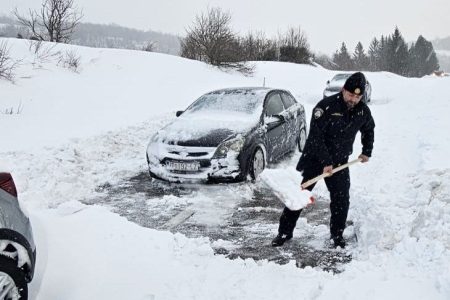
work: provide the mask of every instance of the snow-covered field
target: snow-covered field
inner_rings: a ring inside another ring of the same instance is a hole
[[[349,213],[358,236],[357,247],[350,250],[353,258],[342,273],[336,275],[314,268],[297,269],[294,262],[281,266],[268,261],[234,260],[215,255],[207,238],[189,239],[182,235],[140,227],[100,206],[86,206],[79,201],[92,198],[98,185],[108,182],[112,184],[123,178],[146,170],[145,150],[149,137],[201,94],[214,89],[237,86],[260,86],[265,81],[268,86],[289,89],[305,107],[309,116],[314,105],[321,97],[325,83],[334,73],[321,68],[284,63],[258,62],[253,77],[219,71],[202,63],[162,54],[122,50],[101,49],[45,44],[51,52],[73,50],[82,58],[78,72],[64,68],[55,56],[38,58],[30,49],[27,41],[12,39],[0,39],[8,42],[13,58],[21,60],[15,84],[0,79],[0,166],[11,171],[16,181],[21,201],[30,214],[34,228],[38,254],[36,275],[29,289],[35,299],[201,299],[450,299],[450,161],[446,155],[450,152],[449,113],[450,77],[408,79],[389,73],[366,73],[373,86],[371,109],[376,122],[375,148],[370,163],[352,168],[351,208]],[[295,164],[293,160],[286,170],[280,167],[275,174],[291,178]],[[355,156],[360,152],[358,140],[355,144]],[[297,233],[307,222],[300,220]],[[320,187],[316,190],[326,196],[325,189]]]
[[[440,55],[446,56],[450,56],[450,51],[448,50],[436,50],[435,52]]]

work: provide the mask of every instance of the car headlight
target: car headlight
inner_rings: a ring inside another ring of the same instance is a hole
[[[225,158],[230,150],[235,152],[238,153],[240,152],[244,144],[245,139],[241,136],[239,136],[226,141],[225,141],[219,145],[215,152],[213,156],[213,158]]]

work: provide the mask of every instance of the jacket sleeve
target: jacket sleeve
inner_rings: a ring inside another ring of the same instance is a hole
[[[310,128],[309,136],[311,137],[310,143],[310,148],[311,152],[319,161],[324,166],[328,166],[333,164],[331,156],[325,143],[325,129],[328,124],[330,119],[329,114],[326,107],[321,106],[320,102],[314,109],[312,114]]]
[[[365,124],[361,127],[360,132],[361,130],[361,132],[362,154],[367,156],[370,157],[372,153],[373,146],[374,140],[374,134],[375,122],[369,110],[368,115],[368,119]]]

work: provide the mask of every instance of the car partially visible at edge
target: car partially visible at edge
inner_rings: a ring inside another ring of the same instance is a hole
[[[33,280],[36,258],[36,247],[34,242],[32,229],[29,218],[24,212],[19,203],[16,186],[10,173],[0,172],[0,299],[28,299],[28,284]]]

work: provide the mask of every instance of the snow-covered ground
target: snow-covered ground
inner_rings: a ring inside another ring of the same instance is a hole
[[[440,55],[446,56],[450,56],[450,50],[436,50],[435,52]]]
[[[260,86],[265,81],[268,86],[289,89],[306,108],[308,117],[333,72],[318,67],[272,62],[257,62],[254,76],[249,77],[217,70],[200,62],[154,53],[45,44],[51,52],[73,50],[82,58],[78,73],[63,67],[56,56],[36,57],[25,40],[0,39],[8,42],[13,58],[21,60],[15,84],[0,79],[0,166],[11,171],[16,181],[22,203],[30,213],[38,249],[37,270],[29,291],[35,299],[350,299],[450,299],[450,159],[449,111],[450,77],[426,77],[419,79],[406,79],[390,73],[366,73],[373,86],[371,109],[377,124],[373,157],[368,164],[352,167],[351,207],[349,214],[358,236],[357,248],[351,250],[353,260],[345,266],[345,271],[337,275],[313,268],[298,269],[294,262],[281,266],[268,261],[234,260],[215,255],[207,238],[189,239],[182,235],[140,227],[100,206],[88,206],[79,202],[94,197],[97,186],[106,182],[113,184],[122,178],[146,170],[145,150],[149,137],[201,94],[214,89],[237,86]],[[296,161],[279,168],[275,174],[291,180]],[[360,152],[359,140],[355,144],[355,156]],[[326,196],[325,189],[319,186],[316,191]],[[297,232],[308,222],[300,220]]]

